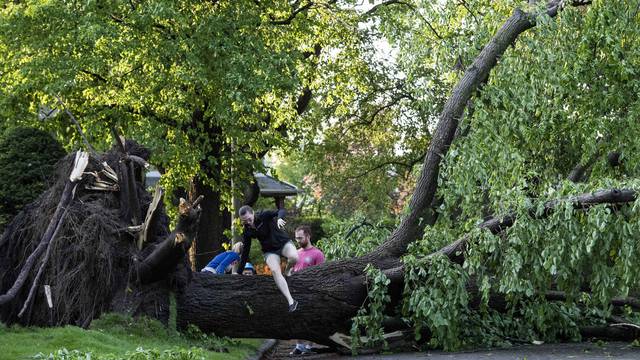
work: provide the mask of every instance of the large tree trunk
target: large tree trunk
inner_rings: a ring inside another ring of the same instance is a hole
[[[188,286],[178,297],[178,326],[183,328],[192,323],[206,332],[213,332],[218,336],[290,339],[295,338],[302,338],[325,344],[331,344],[329,337],[336,332],[348,333],[349,321],[363,303],[367,293],[362,278],[349,275],[349,263],[333,264],[331,270],[309,272],[294,275],[288,279],[289,286],[292,296],[299,301],[299,310],[289,314],[286,300],[276,287],[272,277],[262,276],[219,276],[206,273],[196,273]]]
[[[207,184],[205,184],[198,178],[195,183],[195,191],[197,195],[203,195],[204,199],[201,204],[202,210],[201,219],[197,237],[195,241],[196,257],[196,270],[202,269],[222,248],[222,244],[225,239],[224,234],[224,230],[230,228],[230,212],[226,209],[221,209],[221,194],[213,189]]]

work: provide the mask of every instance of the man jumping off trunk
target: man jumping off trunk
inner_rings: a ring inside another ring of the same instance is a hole
[[[238,269],[243,269],[248,258],[253,237],[257,238],[261,244],[263,255],[278,288],[285,297],[289,306],[288,310],[291,312],[297,310],[298,302],[292,298],[286,281],[282,273],[280,266],[280,257],[283,256],[287,258],[287,266],[285,272],[286,276],[289,276],[293,267],[297,262],[298,258],[298,254],[295,247],[283,228],[286,223],[284,220],[285,213],[284,209],[265,211],[255,214],[253,210],[250,206],[244,205],[239,210],[239,217],[244,227],[243,236],[243,249]]]

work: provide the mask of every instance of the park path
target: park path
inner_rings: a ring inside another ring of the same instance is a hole
[[[640,348],[632,346],[628,343],[612,342],[599,344],[586,342],[582,343],[533,345],[519,346],[507,349],[482,350],[465,352],[456,352],[452,353],[436,351],[415,353],[403,353],[384,355],[363,355],[354,357],[341,355],[334,353],[322,353],[309,355],[295,356],[288,355],[295,345],[294,341],[279,341],[274,347],[263,356],[264,360],[302,359],[317,360],[337,359],[342,360],[352,359],[363,360],[407,360],[411,359],[432,360],[519,360],[567,360],[571,359],[582,360],[602,360],[606,359],[625,360],[640,360]]]

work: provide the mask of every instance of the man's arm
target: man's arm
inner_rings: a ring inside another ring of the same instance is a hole
[[[282,209],[274,210],[269,210],[261,212],[260,214],[262,221],[270,221],[274,218],[277,217],[277,228],[279,229],[283,229],[286,224],[286,222],[284,219],[286,212],[283,207]]]

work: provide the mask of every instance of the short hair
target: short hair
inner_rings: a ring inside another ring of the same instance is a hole
[[[309,225],[300,225],[302,226],[298,226],[295,230],[297,233],[297,231],[301,231],[306,235],[310,237],[311,237],[312,233],[311,228]]]
[[[238,211],[239,215],[242,216],[248,213],[252,213],[254,212],[250,205],[243,205]]]

